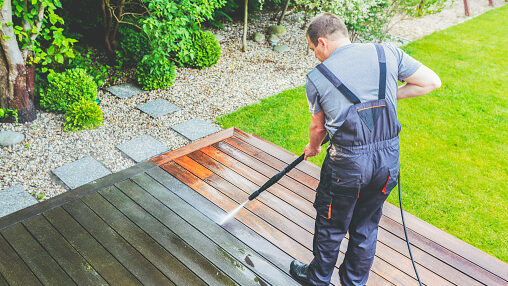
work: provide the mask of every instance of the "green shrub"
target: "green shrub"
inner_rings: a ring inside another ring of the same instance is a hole
[[[145,0],[148,6],[149,12],[147,16],[139,19],[138,24],[148,37],[149,45],[152,49],[151,55],[158,59],[163,58],[168,58],[180,63],[185,62],[192,58],[192,35],[196,32],[200,31],[202,22],[213,18],[214,11],[225,4],[225,0],[177,0],[173,1],[161,0]]]
[[[184,63],[184,67],[185,66],[202,69],[203,68],[213,66],[217,62],[220,57],[221,53],[221,49],[219,44],[214,35],[210,32],[206,31],[207,32],[200,32],[196,33],[193,37],[193,43],[192,47],[193,53],[193,58]]]
[[[144,55],[150,54],[150,49],[148,40],[146,36],[143,31],[137,31],[132,28],[128,26],[120,26],[119,30],[120,38],[120,43],[118,49],[118,61],[128,66],[136,66],[140,63]]]
[[[87,74],[84,69],[74,68],[76,69],[70,69],[62,73],[53,73],[48,75],[48,83],[46,89],[41,94],[40,104],[42,108],[50,111],[61,112],[67,111],[70,106],[76,102],[83,100],[94,101],[97,94],[97,86],[92,77]]]
[[[68,59],[67,63],[64,64],[63,68],[68,69],[72,69],[77,68],[84,69],[88,75],[92,76],[93,80],[97,83],[98,86],[103,86],[106,82],[109,77],[108,69],[110,69],[110,65],[104,65],[94,59],[94,53],[92,49],[88,48],[84,49],[78,48],[80,46],[75,46],[75,50],[74,57]]]
[[[136,77],[138,82],[144,90],[148,90],[163,89],[169,88],[173,84],[176,73],[176,67],[174,63],[168,59],[163,58],[158,60],[154,57],[148,57],[138,65],[136,72]]]
[[[99,106],[93,101],[82,100],[74,103],[67,109],[64,125],[64,131],[76,131],[84,129],[94,129],[99,126],[103,125],[103,117],[102,112]]]

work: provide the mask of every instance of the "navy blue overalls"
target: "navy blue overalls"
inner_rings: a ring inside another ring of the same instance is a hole
[[[392,189],[396,186],[400,168],[398,135],[400,131],[400,126],[393,103],[385,99],[386,81],[386,60],[383,46],[376,44],[380,73],[378,100],[362,102],[323,64],[318,65],[318,70],[345,96],[353,103],[347,112],[347,116],[344,122],[332,136],[322,168],[314,206],[317,212],[313,245],[313,253],[315,257],[308,267],[308,277],[313,285],[329,285],[332,273],[336,264],[341,242],[349,229],[349,241],[344,260],[339,269],[342,285],[365,285],[373,262],[376,248],[378,224],[382,214],[382,206]]]

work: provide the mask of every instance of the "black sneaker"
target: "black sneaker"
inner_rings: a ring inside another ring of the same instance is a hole
[[[301,262],[295,259],[291,262],[290,267],[290,273],[296,280],[304,285],[310,285],[309,280],[307,275],[307,271],[308,265]]]

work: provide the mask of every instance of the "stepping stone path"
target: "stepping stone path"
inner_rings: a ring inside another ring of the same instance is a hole
[[[18,132],[12,131],[0,131],[0,146],[10,146],[21,143],[25,138],[24,135]]]
[[[148,103],[137,106],[137,108],[151,116],[155,118],[158,118],[177,111],[181,108],[177,106],[164,99],[158,99],[148,102]]]
[[[176,125],[171,128],[190,140],[194,141],[219,131],[221,128],[216,125],[208,122],[199,118],[195,118]]]
[[[25,191],[23,187],[19,185],[15,185],[7,189],[0,191],[0,217],[2,217],[34,204],[38,201],[30,195],[27,191]]]
[[[290,48],[286,45],[277,45],[273,47],[273,50],[276,52],[286,52],[290,51]]]
[[[138,137],[127,142],[121,144],[116,147],[136,162],[140,162],[145,160],[156,156],[169,151],[169,148],[161,142],[149,135],[143,135],[145,136]]]
[[[113,86],[106,88],[107,91],[120,98],[127,98],[144,92],[146,92],[134,84],[132,83],[125,83],[119,85]]]
[[[110,170],[103,166],[103,164],[93,158],[88,156],[69,164],[60,167],[51,171],[72,190],[78,187],[103,177],[107,175],[111,174]]]

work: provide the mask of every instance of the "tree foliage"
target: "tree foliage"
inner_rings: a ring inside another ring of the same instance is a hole
[[[64,63],[64,57],[74,57],[72,46],[77,40],[69,38],[62,35],[64,22],[62,18],[54,12],[62,6],[59,0],[32,0],[28,1],[18,0],[12,0],[12,22],[4,22],[0,23],[0,27],[4,25],[8,27],[12,27],[17,41],[18,46],[21,51],[26,64],[31,65],[39,64],[43,66],[47,66],[53,62]],[[4,34],[3,39],[10,39],[10,36]]]
[[[345,23],[350,33],[350,36],[353,41],[357,40],[364,41],[381,40],[386,37],[389,30],[392,26],[391,24],[395,16],[410,17],[416,17],[436,13],[442,10],[447,0],[295,0],[295,4],[298,9],[305,12],[309,16],[313,16],[320,13],[326,12],[330,12],[340,17]]]

